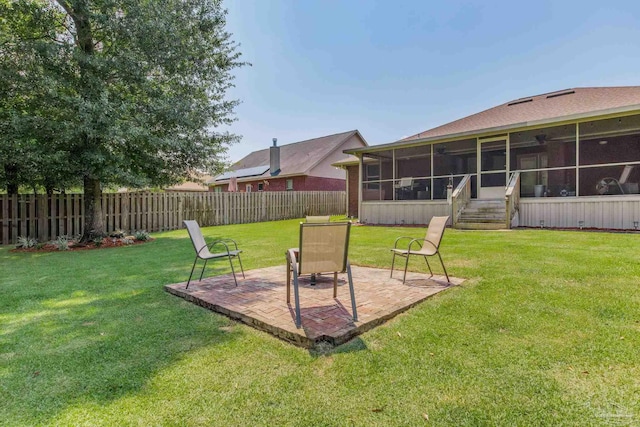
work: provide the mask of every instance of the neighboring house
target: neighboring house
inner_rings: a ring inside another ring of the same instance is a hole
[[[165,191],[174,192],[197,192],[208,191],[209,189],[207,182],[211,180],[212,176],[209,175],[197,174],[192,176],[190,180],[164,189]]]
[[[640,216],[640,86],[628,87],[577,88],[521,98],[389,144],[344,151],[359,158],[360,185],[358,185],[359,217],[362,222],[426,224],[433,215],[451,214],[455,226],[462,228],[493,228],[515,226],[576,228],[639,229]],[[446,200],[448,183],[452,184],[450,203]]]
[[[341,133],[284,145],[278,147],[276,138],[270,148],[253,152],[234,164],[229,171],[210,180],[209,184],[213,191],[238,191],[245,192],[268,191],[344,191],[346,187],[344,172],[332,164],[347,157],[342,150],[361,148],[366,147],[367,143],[357,130]]]

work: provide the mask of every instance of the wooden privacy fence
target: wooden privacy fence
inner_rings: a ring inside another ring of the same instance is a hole
[[[129,232],[140,230],[154,232],[182,228],[182,220],[195,219],[203,226],[257,222],[304,217],[306,215],[332,215],[345,214],[346,204],[346,192],[306,192],[260,192],[250,193],[180,192],[154,193],[148,192],[103,194],[102,203],[106,231],[110,232],[119,229]],[[68,194],[64,195],[0,195],[0,243],[4,245],[15,243],[19,235],[37,238],[41,242],[52,240],[59,236],[74,236],[82,233],[84,218],[83,194]]]

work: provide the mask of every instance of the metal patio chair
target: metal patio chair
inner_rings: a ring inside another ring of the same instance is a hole
[[[326,223],[330,222],[330,216],[328,215],[312,216],[308,215],[305,219],[307,223]]]
[[[205,261],[199,280],[202,280],[205,268],[208,260],[226,258],[229,260],[236,287],[238,285],[232,260],[233,258],[237,258],[244,278],[244,273],[241,261],[240,254],[243,250],[239,250],[236,242],[232,239],[219,239],[207,245],[201,231],[199,224],[194,220],[184,220],[183,222],[187,229],[194,247],[196,255],[191,272],[186,287],[188,289],[198,258]]]
[[[439,258],[448,283],[450,283],[449,277],[440,255],[439,248],[446,226],[449,216],[434,216],[431,220],[424,238],[414,238],[403,236],[397,238],[392,249],[393,255],[390,278],[393,274],[396,255],[406,258],[403,279],[405,283],[409,257],[413,255],[424,257],[432,277],[433,273],[427,257],[437,255]],[[407,249],[398,249],[398,243],[404,239],[410,239]]]
[[[337,273],[347,273],[354,321],[357,321],[357,313],[351,269],[348,259],[348,249],[351,222],[335,222],[333,223],[300,223],[299,247],[287,250],[287,303],[290,303],[291,272],[293,275],[293,282],[295,303],[296,327],[301,328],[301,319],[299,297],[299,276],[304,274],[333,273],[333,297],[337,298]]]

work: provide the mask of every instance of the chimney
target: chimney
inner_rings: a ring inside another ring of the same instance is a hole
[[[279,175],[280,170],[280,147],[277,146],[277,138],[272,138],[273,146],[270,147],[270,172],[271,176]]]

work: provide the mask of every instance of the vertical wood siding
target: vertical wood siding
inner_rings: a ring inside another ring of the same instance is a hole
[[[634,221],[640,221],[640,197],[622,196],[599,197],[559,198],[551,198],[542,200],[536,199],[521,199],[519,209],[519,226],[530,227],[540,227],[540,221],[544,221],[544,227],[555,228],[586,228],[609,229],[630,230],[634,229]]]
[[[414,201],[406,202],[397,201],[393,202],[363,202],[361,206],[361,212],[359,216],[359,220],[364,223],[372,224],[405,225],[424,225],[429,223],[431,217],[438,216],[451,215],[451,206],[445,201],[432,201],[426,202]]]

